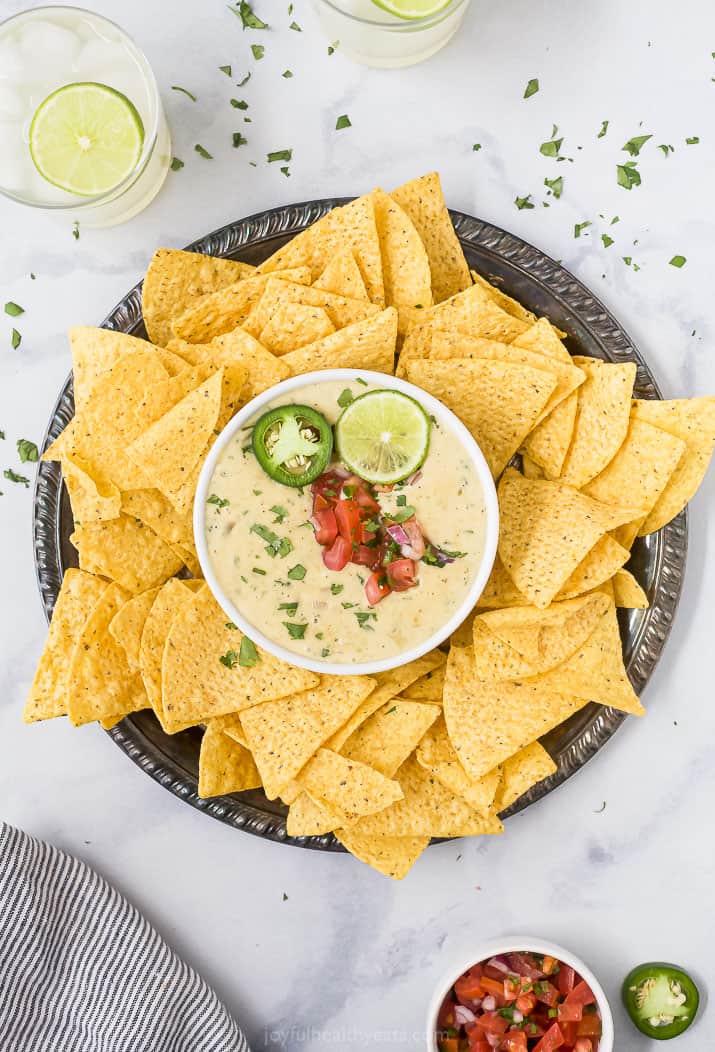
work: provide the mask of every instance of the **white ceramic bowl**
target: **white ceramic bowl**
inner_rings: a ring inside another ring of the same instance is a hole
[[[549,955],[574,968],[588,984],[595,995],[602,1022],[602,1036],[599,1043],[599,1052],[613,1052],[614,1042],[614,1027],[610,1006],[600,982],[585,962],[569,950],[555,943],[525,935],[521,936],[511,936],[481,944],[477,943],[466,958],[459,961],[453,966],[438,985],[431,1000],[427,1017],[427,1052],[439,1052],[436,1036],[436,1025],[440,1007],[445,997],[458,978],[471,967],[496,955],[514,952],[532,952],[542,955]]]
[[[333,675],[372,674],[400,666],[418,658],[439,645],[460,625],[475,605],[488,579],[496,555],[499,525],[498,501],[490,470],[478,444],[457,417],[438,400],[414,385],[390,375],[364,370],[335,369],[304,374],[279,383],[247,403],[232,419],[217,438],[206,460],[199,478],[194,505],[193,525],[196,548],[204,577],[217,601],[230,619],[257,644],[283,661],[313,671]],[[437,631],[420,643],[399,655],[380,660],[352,664],[317,660],[294,653],[270,639],[244,616],[222,589],[213,570],[206,542],[204,521],[207,495],[215,467],[225,448],[237,432],[269,403],[288,394],[297,394],[302,388],[328,382],[354,382],[357,376],[383,388],[400,391],[414,398],[447,430],[457,437],[472,463],[481,485],[486,509],[486,531],[483,557],[470,589],[457,610]]]

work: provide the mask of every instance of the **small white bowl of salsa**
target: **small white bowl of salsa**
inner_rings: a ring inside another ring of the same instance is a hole
[[[491,572],[498,542],[498,502],[490,471],[478,444],[457,417],[438,400],[406,381],[382,373],[336,369],[301,375],[273,386],[244,406],[221,432],[207,457],[198,482],[194,508],[194,534],[200,565],[209,587],[229,619],[256,644],[288,663],[326,674],[371,674],[406,664],[438,646],[459,626],[476,604]],[[353,475],[334,455],[318,479],[301,488],[281,483],[267,473],[252,449],[253,426],[269,411],[299,405],[317,412],[333,427],[349,402],[372,391],[396,391],[417,401],[430,421],[427,455],[419,468],[408,478],[390,486],[372,485]],[[352,550],[340,557],[340,540],[321,530],[322,516],[335,516],[339,527],[352,512],[360,518],[358,544],[352,529]]]
[[[602,986],[587,964],[566,948],[548,941],[525,936],[507,938],[476,946],[468,958],[454,965],[435,991],[427,1016],[427,1049],[431,1052],[541,1052],[614,1052],[614,1030],[611,1010]]]

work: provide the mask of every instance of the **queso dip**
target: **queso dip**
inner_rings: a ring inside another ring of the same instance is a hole
[[[265,405],[229,443],[218,461],[209,486],[204,520],[208,553],[217,581],[244,618],[270,639],[295,654],[328,662],[359,663],[397,656],[433,635],[458,610],[478,571],[484,551],[486,510],[480,481],[469,456],[456,435],[432,418],[429,451],[420,469],[410,479],[390,487],[371,486],[352,476],[334,459],[323,479],[300,489],[274,481],[263,469],[250,447],[254,422],[270,409],[297,403],[315,409],[334,425],[341,413],[347,388],[354,397],[380,387],[357,378],[354,383],[337,382],[313,383]],[[393,581],[395,591],[376,601],[369,601],[371,579],[385,581],[385,571],[349,562],[337,572],[326,564],[313,511],[320,486],[333,504],[347,498],[351,507],[356,485],[377,510],[368,523],[402,521],[407,513],[418,527],[418,548],[398,545],[404,534],[393,526],[388,537],[384,527],[378,531],[394,561],[404,583],[405,551],[413,556],[409,586]],[[419,534],[423,534],[427,548],[419,547]]]

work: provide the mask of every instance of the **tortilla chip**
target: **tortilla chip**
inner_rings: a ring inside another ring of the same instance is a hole
[[[557,479],[561,474],[566,456],[572,441],[578,405],[578,395],[575,391],[554,408],[532,431],[525,439],[523,449],[534,462],[541,467],[549,480]]]
[[[375,690],[350,714],[350,718],[336,731],[326,743],[326,747],[340,753],[344,745],[357,729],[380,708],[421,677],[443,665],[446,659],[442,652],[435,650],[418,659],[388,671],[374,674]]]
[[[518,589],[535,606],[546,607],[557,595],[576,568],[606,531],[632,519],[635,514],[634,510],[603,505],[559,482],[528,480],[513,469],[507,469],[499,485],[500,525],[499,554],[503,564]]]
[[[259,335],[260,342],[272,353],[279,355],[285,354],[309,343],[314,342],[334,332],[335,328],[324,308],[305,306],[299,303],[285,303],[277,308]]]
[[[171,624],[181,605],[190,601],[193,591],[191,587],[195,583],[172,578],[160,588],[144,625],[140,642],[139,665],[143,682],[150,704],[164,729],[164,718],[162,698],[162,660],[164,648]]]
[[[500,813],[509,807],[532,787],[556,772],[557,765],[542,746],[538,742],[534,742],[503,762],[501,769],[502,776],[494,801],[495,810]]]
[[[615,456],[602,472],[584,487],[583,492],[604,503],[617,504],[624,494],[628,495],[629,504],[648,514],[658,501],[686,450],[686,444],[680,439],[644,421],[631,417],[626,438]]]
[[[275,316],[289,305],[300,305],[322,311],[332,325],[327,331],[313,338],[317,339],[337,329],[341,329],[379,313],[381,308],[366,300],[350,299],[320,290],[314,286],[307,286],[287,281],[276,275],[268,278],[263,296],[252,310],[243,327],[252,335],[278,354],[295,349],[302,344],[296,343],[279,352],[263,336],[269,326],[274,335],[277,329]],[[304,339],[302,343],[313,342]]]
[[[286,365],[243,329],[239,327],[229,333],[216,337],[209,344],[182,344],[182,347],[191,347],[195,358],[199,361],[205,360],[213,363],[216,368],[238,366],[243,366],[247,374],[240,401],[242,404],[288,377],[290,373]]]
[[[28,723],[56,717],[67,713],[67,684],[69,676],[70,659],[85,622],[109,585],[106,581],[77,569],[68,569],[65,573],[60,591],[57,597],[49,630],[24,709],[23,718]]]
[[[121,493],[113,482],[105,478],[95,469],[95,478],[90,473],[91,467],[77,458],[67,457],[62,460],[63,477],[69,494],[74,523],[87,523],[107,521],[118,517],[121,509]]]
[[[324,270],[313,283],[313,287],[342,296],[355,299],[368,300],[367,292],[358,266],[351,250],[347,249],[336,254],[327,264]]]
[[[460,332],[473,337],[482,337],[509,344],[528,328],[528,324],[514,317],[498,307],[481,285],[472,285],[471,287],[453,297],[438,304],[429,310],[411,310],[412,326],[430,325],[437,329]]]
[[[636,363],[615,364],[587,357],[575,356],[572,361],[587,374],[586,382],[577,389],[578,402],[573,437],[559,477],[579,490],[597,476],[611,461],[625,440],[629,424],[631,396],[636,375]]]
[[[514,340],[514,345],[526,350],[544,355],[552,359],[567,363],[572,361],[568,351],[561,341],[558,330],[545,318],[534,319],[532,315],[533,324]]]
[[[609,608],[599,622],[596,628],[577,652],[560,665],[531,681],[541,688],[575,695],[584,700],[595,701],[635,715],[642,715],[645,711],[633,690],[624,667],[622,646],[614,603],[609,603]]]
[[[192,515],[179,516],[170,501],[157,489],[145,488],[126,491],[121,494],[121,511],[139,520],[151,529],[169,545],[185,545],[193,538]]]
[[[121,515],[117,518],[107,522],[91,523],[76,526],[70,540],[79,552],[80,567],[98,573],[118,583],[126,590],[136,595],[161,584],[181,569],[181,562],[171,550],[168,545],[149,528],[130,516]]]
[[[375,686],[374,680],[363,676],[329,676],[312,688],[260,704],[250,703],[254,706],[242,713],[241,723],[262,779],[266,795],[270,800],[280,795],[283,788],[294,779],[315,753],[349,717]]]
[[[87,404],[91,392],[98,379],[112,369],[123,355],[128,353],[149,352],[155,353],[156,349],[148,342],[124,333],[97,327],[82,326],[69,329],[69,336],[72,359],[73,383],[76,412],[81,412]]]
[[[481,286],[494,303],[507,313],[520,320],[532,326],[537,322],[537,317],[516,300],[508,295],[481,275],[475,269],[470,271],[474,283]]]
[[[109,624],[109,631],[116,643],[123,647],[130,670],[137,673],[140,669],[140,647],[142,635],[146,621],[159,591],[157,587],[130,598],[120,608]]]
[[[547,372],[495,361],[454,359],[447,361],[415,361],[407,367],[408,379],[438,398],[459,417],[479,444],[495,478],[499,476],[537,420],[556,386],[556,379]]]
[[[180,487],[198,460],[211,435],[217,427],[221,401],[224,372],[223,367],[184,398],[158,420],[128,448],[128,454],[158,490],[168,495]]]
[[[71,657],[67,682],[67,710],[72,725],[77,726],[109,716],[123,715],[148,707],[149,703],[140,676],[130,669],[123,648],[115,642],[108,629],[111,621],[121,607],[131,596],[114,582],[108,586],[95,605],[80,632]]]
[[[470,287],[471,279],[468,266],[451,220],[443,195],[439,175],[434,172],[404,184],[391,192],[390,197],[406,212],[422,241],[428,257],[434,302],[439,303]]]
[[[313,800],[307,792],[301,792],[290,805],[286,823],[286,830],[289,836],[297,837],[308,836],[321,836],[337,828],[340,824],[340,816],[332,814]]]
[[[194,301],[207,294],[214,293],[247,277],[254,272],[254,268],[247,264],[200,254],[170,249],[158,249],[153,256],[143,282],[142,295],[142,308],[145,326],[150,339],[155,343],[165,345],[171,339],[171,321],[182,315]]]
[[[430,842],[431,837],[402,837],[372,836],[356,833],[354,829],[339,829],[336,833],[337,838],[352,855],[381,873],[396,880],[400,880],[404,878]]]
[[[219,726],[215,726],[213,721],[208,721],[201,743],[199,762],[199,775],[198,794],[200,798],[208,798],[260,787],[261,783],[256,766],[249,751],[231,739]]]
[[[442,785],[464,801],[477,812],[488,813],[493,803],[501,777],[501,768],[496,767],[475,781],[471,780],[461,764],[447,733],[444,717],[439,720],[425,735],[417,749],[416,756],[418,763]]]
[[[402,791],[398,783],[368,765],[321,747],[297,776],[298,782],[316,803],[329,811],[331,815],[338,815],[345,824],[361,816],[372,814],[402,798]]]
[[[264,274],[256,274],[195,300],[184,313],[174,318],[172,328],[174,336],[189,343],[207,343],[217,336],[230,332],[245,322],[254,306],[258,303],[265,290],[268,277]],[[283,271],[281,277],[299,284],[310,284],[310,271],[306,266]]]
[[[647,609],[649,605],[648,597],[642,587],[630,572],[620,568],[613,577],[614,599],[616,607],[632,609]]]
[[[349,759],[369,766],[388,778],[392,778],[407,758],[414,751],[424,734],[439,716],[440,711],[437,706],[427,703],[407,701],[397,698],[389,701],[357,728],[342,747],[341,754]],[[315,796],[309,785],[300,778],[301,783]]]
[[[473,651],[469,648],[452,648],[448,659],[444,695],[444,714],[449,736],[462,765],[471,779],[476,781],[519,750],[567,719],[587,703],[586,699],[572,695],[557,693],[555,689],[543,686],[540,678],[516,682],[498,682],[486,683],[476,678]]]
[[[355,199],[347,205],[334,209],[307,229],[297,235],[258,268],[261,274],[274,273],[285,268],[307,266],[314,278],[323,273],[326,267],[336,254],[349,248],[357,263],[370,301],[383,307],[385,302],[379,243],[376,227],[372,195],[368,194]]]
[[[238,712],[252,705],[271,701],[314,686],[320,681],[316,675],[285,663],[256,647],[259,661],[252,668],[238,664],[243,633],[228,626],[229,622],[208,588],[204,586],[187,603],[181,604],[167,636],[162,666],[162,699],[165,727],[171,734],[185,725],[228,713]],[[242,719],[245,732],[250,742],[250,736]]]
[[[393,373],[397,334],[397,311],[393,308],[388,308],[378,314],[340,330],[321,340],[285,355],[280,359],[289,367],[292,376],[316,370],[339,368],[366,369],[387,373]]]
[[[212,725],[220,729],[237,743],[248,749],[247,743],[240,720],[240,713],[231,713],[215,718],[210,721]]]
[[[649,423],[686,443],[687,450],[669,480],[663,492],[640,529],[640,535],[646,535],[659,529],[674,518],[695,494],[706,472],[715,444],[715,397],[698,398],[663,401],[637,400],[633,402],[632,414],[635,419]]]
[[[526,454],[522,452],[522,472],[525,478],[530,479],[535,479],[544,480],[546,477],[543,469]]]
[[[630,556],[629,550],[618,543],[612,535],[606,533],[594,546],[585,558],[581,561],[560,590],[556,598],[560,600],[567,599],[582,595],[610,579],[628,560]]]
[[[498,609],[504,607],[510,607],[528,605],[528,600],[516,587],[497,553],[489,579],[476,605],[478,609]],[[459,645],[472,645],[470,626],[469,637],[466,642]]]
[[[433,300],[429,259],[421,238],[409,216],[397,202],[379,189],[372,192],[376,225],[380,244],[386,305],[396,307],[399,313],[402,307],[427,309],[432,306]],[[407,324],[400,324],[401,331],[406,331]]]
[[[423,701],[441,704],[444,679],[444,665],[425,674],[400,693],[400,697],[408,698],[413,701]]]
[[[353,827],[357,833],[367,836],[459,836],[499,833],[504,830],[496,816],[476,812],[460,798],[451,792],[420,766],[415,757],[410,757],[396,774],[405,797],[377,813],[360,819]]]

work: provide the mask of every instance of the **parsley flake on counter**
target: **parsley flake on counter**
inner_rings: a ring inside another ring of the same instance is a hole
[[[297,564],[289,570],[287,576],[289,580],[294,580],[299,581],[305,578],[307,572],[305,567],[301,564]]]
[[[173,157],[169,168],[173,171],[178,171],[184,167],[184,162],[177,157]]]
[[[293,74],[291,70],[290,69],[286,69],[282,74],[283,79],[288,79],[293,78]]]
[[[248,143],[248,139],[239,132],[233,132],[232,135],[232,144],[234,148],[237,148]]]
[[[327,50],[328,56],[332,56],[339,46],[340,42],[341,41],[337,40],[330,45],[329,45]]]
[[[242,79],[237,82],[237,87],[242,87],[247,84],[251,77],[251,73],[249,71]]]
[[[3,477],[12,482],[22,484],[27,488],[29,488],[29,480],[27,477],[17,474],[13,469],[6,469],[3,473]]]
[[[574,224],[574,238],[579,238],[584,230],[592,225],[590,221],[582,221],[584,222]]]
[[[79,240],[80,236],[79,225],[78,221],[73,224],[72,235],[75,240]]]
[[[22,337],[19,331],[15,328],[13,328],[11,334],[11,345],[13,350],[18,349],[22,341]]]
[[[232,77],[232,65],[224,65],[218,67],[219,71],[225,73],[228,77]]]
[[[289,635],[293,639],[303,639],[307,628],[307,623],[299,624],[300,623],[282,622],[282,623],[287,630]]]
[[[290,172],[289,168],[287,166],[279,168],[281,172],[285,177],[290,177]]]
[[[632,138],[625,143],[622,149],[634,157],[638,156],[644,144],[653,137],[651,133],[646,135],[638,136]]]
[[[26,439],[19,439],[17,442],[17,449],[19,457],[21,463],[32,462],[37,462],[39,458],[38,448],[36,444]]]
[[[668,144],[660,144],[657,148],[662,151],[665,157],[668,158],[669,154],[675,152],[673,146]]]
[[[533,203],[531,203],[530,199],[532,195],[530,194],[523,197],[516,197],[514,203],[518,210],[531,209],[535,207]]]
[[[700,140],[698,136],[692,136],[685,139],[686,144],[691,145],[700,143]]]
[[[249,637],[244,636],[241,642],[238,659],[238,662],[241,667],[251,668],[260,662],[261,658],[253,641]]]
[[[480,143],[474,143],[472,147],[472,151],[475,152],[479,152],[482,148],[482,144]]]
[[[251,49],[253,56],[255,60],[260,60],[264,57],[265,51],[265,46],[257,44],[252,44]],[[240,83],[239,86],[243,86]]]
[[[249,108],[249,104],[244,100],[239,100],[235,98],[231,98],[229,101],[231,106],[238,109],[242,110],[246,110]]]
[[[685,256],[680,255],[675,255],[670,259],[669,264],[677,268],[681,268],[685,265],[687,261]]]
[[[196,102],[197,98],[192,92],[185,88],[180,86],[171,86],[171,90],[183,93],[188,97],[194,102]]]
[[[631,161],[621,165],[617,165],[617,179],[618,185],[630,191],[633,186],[637,186],[641,185],[641,177],[636,167],[637,162]]]
[[[601,239],[604,247],[607,248],[614,244],[614,239],[609,236],[609,235],[605,233],[601,235]]]
[[[540,153],[546,157],[555,158],[559,158],[561,147],[563,143],[563,137],[557,139],[553,137],[551,140],[543,142],[540,146]],[[552,135],[555,135],[558,130],[555,125]]]
[[[544,178],[544,185],[548,188],[550,193],[558,200],[562,195],[563,189],[563,177],[560,176],[553,179]]]
[[[294,21],[289,25],[289,29],[299,32],[303,32],[300,26]]]
[[[609,120],[604,120],[601,124],[601,128],[598,133],[597,138],[602,138],[606,136],[609,124]]]
[[[24,313],[24,308],[15,303],[10,301],[5,303],[4,311],[8,315],[12,317],[18,317]]]
[[[338,117],[336,123],[336,130],[340,130],[351,127],[351,122],[349,117],[346,113]]]
[[[237,11],[235,8],[228,8],[241,19],[243,29],[265,30],[270,27],[255,14],[251,5],[247,0],[240,0]]]
[[[267,155],[267,160],[269,164],[277,161],[284,161],[289,162],[292,158],[292,148],[269,152]]]
[[[201,156],[205,159],[213,159],[213,156],[200,144],[195,144],[194,149]]]
[[[524,92],[523,98],[528,99],[539,91],[539,82],[538,78],[531,78],[528,82]]]

